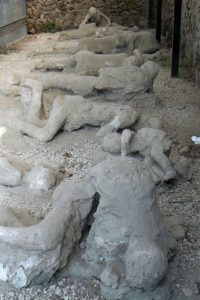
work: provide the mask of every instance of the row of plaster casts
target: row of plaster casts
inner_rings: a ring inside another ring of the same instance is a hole
[[[20,131],[33,137],[33,131],[40,141],[46,141],[56,134],[61,127],[57,127],[63,123],[65,117],[65,124],[62,125],[64,130],[70,131],[81,128],[85,125],[96,126],[104,126],[98,131],[97,136],[102,137],[106,136],[103,141],[103,149],[111,153],[122,153],[122,155],[127,155],[131,153],[140,153],[145,159],[145,163],[149,166],[156,184],[161,180],[168,181],[175,178],[176,174],[172,167],[168,156],[170,152],[171,142],[164,131],[160,129],[161,127],[159,120],[152,118],[142,124],[142,127],[151,127],[140,129],[133,139],[134,133],[126,128],[133,127],[137,127],[138,114],[133,108],[128,105],[121,105],[101,103],[91,102],[81,97],[73,96],[63,96],[67,110],[65,110],[61,104],[58,106],[63,114],[61,118],[61,113],[54,109],[54,104],[50,114],[49,119],[45,126],[41,127],[36,130],[35,126],[31,124],[27,126],[23,123]],[[42,94],[41,84],[36,81],[26,80],[24,83],[25,87],[24,91],[26,92],[28,86],[33,88],[32,92],[32,100],[26,101],[27,99],[22,96],[22,119],[27,122],[41,126],[42,124],[39,118],[41,114],[42,100],[41,96]],[[40,88],[40,97],[35,97],[34,92],[38,96],[37,89],[38,83]],[[117,131],[124,128],[121,138],[119,133],[112,133]],[[59,123],[57,117],[61,119]],[[36,91],[33,90],[35,86]]]
[[[91,274],[95,264],[95,274],[101,281],[103,294],[105,289],[109,288],[109,293],[122,294],[120,299],[124,299],[123,295],[130,292],[134,294],[141,293],[143,289],[148,293],[156,288],[167,273],[167,262],[172,240],[166,231],[159,211],[155,196],[155,187],[147,167],[142,163],[133,159],[119,157],[100,163],[90,171],[90,176],[84,181],[76,181],[70,180],[61,184],[56,190],[52,199],[53,210],[40,223],[27,227],[6,227],[0,226],[0,280],[9,282],[12,286],[19,288],[35,284],[39,284],[47,282],[57,270],[67,265],[69,257],[73,250],[74,245],[79,242],[86,219],[91,210],[96,193],[100,194],[101,200],[95,215],[95,220],[86,242],[85,260],[88,264],[88,270]],[[106,282],[105,275],[108,271],[111,260],[120,266],[120,272],[115,274],[115,269],[111,271],[111,278],[116,277],[115,286]],[[116,299],[113,295],[112,299]]]
[[[169,253],[171,249],[171,240],[164,227],[155,197],[155,187],[147,167],[142,163],[131,158],[123,157],[116,157],[112,160],[101,163],[92,170],[87,181],[83,181],[62,183],[55,192],[53,198],[53,209],[42,222],[28,227],[20,227],[16,228],[0,226],[0,280],[8,282],[16,288],[47,282],[55,272],[66,265],[75,245],[80,240],[86,217],[90,213],[96,192],[101,197],[100,203],[95,215],[95,219],[86,241],[86,250],[83,257],[89,268],[88,272],[95,270],[94,276],[100,279],[101,283],[102,294],[108,299],[143,299],[149,297],[159,299],[153,296],[167,272]],[[0,122],[42,141],[51,140],[59,129],[63,128],[70,131],[81,127],[86,124],[97,126],[108,123],[99,133],[102,136],[112,131],[127,128],[136,122],[138,115],[130,106],[99,103],[94,103],[80,96],[60,96],[55,99],[49,118],[45,123],[40,118],[43,86],[39,81],[27,80],[21,83],[23,87],[22,104],[22,120],[6,119],[3,115]],[[101,69],[99,78],[88,76],[87,80],[93,80],[91,88],[101,90],[124,89],[126,93],[141,93],[152,88],[153,81],[159,69],[156,64],[148,62],[138,66]],[[121,136],[128,137],[121,148],[129,155],[129,135],[124,132]],[[46,80],[46,87],[52,87],[55,83],[55,78]],[[64,76],[57,76],[56,86],[61,84],[57,82],[62,78],[62,85],[66,87]],[[74,84],[80,83],[85,77],[78,76]],[[162,300],[169,299],[167,290]]]
[[[93,103],[79,96],[60,96],[55,99],[49,119],[46,123],[40,119],[40,115],[42,104],[42,92],[44,87],[46,89],[54,87],[67,90],[73,90],[74,93],[84,95],[90,94],[96,90],[103,91],[119,91],[123,90],[127,94],[139,94],[152,89],[153,82],[158,72],[158,65],[150,61],[142,64],[142,60],[140,54],[136,53],[136,55],[125,59],[122,67],[110,68],[101,68],[99,77],[60,74],[51,74],[47,76],[40,76],[40,81],[26,80],[21,82],[22,90],[22,117],[26,116],[24,122],[19,120],[8,119],[4,116],[1,117],[0,124],[9,126],[42,141],[46,141],[50,140],[54,137],[58,130],[64,126],[68,131],[79,128],[87,124],[95,126],[99,126],[108,122],[116,115],[118,110],[117,106],[99,103]],[[122,123],[125,123],[125,118],[129,119],[128,128],[135,120],[132,116],[130,119],[128,111],[134,111],[128,107],[118,109],[127,111],[123,118]],[[124,125],[118,124],[118,128],[125,129]],[[83,71],[87,67],[82,66]],[[78,58],[83,57],[80,54]],[[77,111],[79,112],[79,118]],[[34,123],[36,126],[30,123]]]
[[[43,121],[39,119],[42,103],[40,98],[34,97],[38,101],[34,107],[33,103],[22,102],[22,120],[14,119],[6,119],[9,126],[16,129],[17,128],[22,132],[43,142],[48,141],[61,129],[60,123],[64,129],[69,131],[80,128],[86,124],[96,126],[108,123],[97,132],[98,137],[104,137],[102,145],[104,150],[116,154],[128,155],[131,153],[140,153],[144,159],[144,162],[148,165],[153,176],[154,181],[157,183],[161,180],[168,181],[174,179],[176,174],[172,167],[169,159],[167,155],[170,151],[171,146],[171,142],[164,131],[160,129],[160,124],[159,120],[152,118],[143,123],[141,127],[150,126],[154,128],[141,128],[135,135],[133,131],[126,129],[122,132],[122,136],[115,131],[132,126],[139,127],[136,123],[138,116],[137,112],[128,106],[118,107],[120,106],[95,103],[90,103],[81,97],[73,96],[65,96],[69,100],[65,102],[67,110],[64,110],[63,106],[59,105],[60,112],[52,110],[49,119],[44,127],[40,127]],[[39,169],[35,176],[30,175],[29,185],[37,186],[37,182],[43,182],[43,190],[46,190],[48,186],[52,186],[52,175],[44,167],[44,172]],[[25,82],[33,87],[33,97],[34,95],[34,89],[40,83],[28,80]],[[38,173],[46,175],[41,181],[41,177]],[[33,177],[38,177],[38,180],[33,180]],[[5,171],[3,178],[5,180],[9,174],[5,178]],[[13,171],[11,177],[15,174]],[[65,124],[63,125],[64,120]]]
[[[176,175],[166,154],[170,149],[171,144],[164,131],[149,128],[141,129],[132,143],[131,139],[133,134],[129,131],[125,130],[122,135],[123,146],[120,145],[120,134],[108,135],[108,134],[119,129],[124,129],[134,125],[136,123],[138,115],[130,106],[118,106],[114,104],[110,104],[91,102],[79,96],[58,96],[55,100],[48,121],[42,120],[40,118],[42,106],[42,86],[39,81],[29,80],[23,81],[23,91],[21,100],[22,114],[21,113],[22,120],[8,119],[2,116],[1,123],[18,130],[23,133],[44,142],[52,139],[60,129],[71,131],[83,127],[84,125],[99,126],[107,124],[98,131],[98,136],[106,136],[103,142],[103,148],[107,151],[113,153],[120,153],[121,148],[127,147],[122,152],[128,154],[131,152],[139,152],[145,157],[145,161],[150,167],[156,183],[161,180],[168,181],[174,179]],[[125,141],[124,136],[127,136],[128,132],[128,136]]]

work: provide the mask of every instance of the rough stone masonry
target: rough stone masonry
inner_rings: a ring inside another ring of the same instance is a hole
[[[31,33],[36,33],[44,31],[45,27],[49,22],[53,22],[54,25],[61,29],[69,29],[78,27],[85,16],[87,14],[90,7],[93,6],[100,10],[111,18],[111,21],[127,25],[131,25],[135,24],[141,27],[146,27],[147,23],[147,1],[143,0],[126,0],[122,1],[118,0],[95,0],[91,1],[87,0],[80,0],[76,1],[70,0],[27,0],[27,10],[28,32]]]

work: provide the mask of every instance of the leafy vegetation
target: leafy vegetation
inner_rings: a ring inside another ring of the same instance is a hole
[[[54,33],[61,30],[61,28],[59,24],[54,21],[47,20],[47,21],[43,23],[43,31],[46,32]]]

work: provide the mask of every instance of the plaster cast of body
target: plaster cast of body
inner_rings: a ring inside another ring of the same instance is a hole
[[[91,102],[81,96],[72,96],[68,95],[64,96],[58,96],[54,101],[48,120],[41,120],[40,117],[42,106],[42,86],[39,81],[29,80],[25,80],[23,83],[23,87],[32,90],[30,97],[22,97],[22,118],[20,119],[8,118],[2,115],[0,119],[0,124],[7,126],[20,131],[21,133],[26,134],[40,141],[45,142],[52,140],[59,130],[63,129],[69,132],[80,128],[85,125],[89,125],[98,127],[109,123],[110,131],[115,131],[126,128],[134,124],[138,116],[134,109],[126,105],[118,105],[112,104]],[[105,133],[109,133],[107,129]]]

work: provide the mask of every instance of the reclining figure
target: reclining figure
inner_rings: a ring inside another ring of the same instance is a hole
[[[166,182],[171,180],[176,177],[176,173],[172,167],[169,159],[166,155],[170,150],[171,146],[171,142],[164,131],[159,129],[153,128],[142,128],[136,133],[128,129],[123,130],[122,135],[118,133],[111,133],[104,137],[103,142],[103,149],[111,153],[121,153],[122,156],[126,156],[135,153],[141,154],[144,159],[144,162],[150,167],[151,173],[155,182],[162,180]]]
[[[124,102],[131,99],[140,94],[149,92],[153,90],[153,82],[159,71],[159,67],[157,63],[150,61],[143,63],[141,55],[129,57],[125,58],[122,66],[116,67],[106,67],[99,70],[99,76],[82,76],[78,74],[68,74],[60,72],[54,73],[50,72],[47,74],[39,73],[41,74],[32,74],[30,78],[38,80],[42,83],[44,91],[50,88],[60,89],[69,93],[85,96],[94,96],[97,98],[105,97],[105,100],[110,100]],[[101,57],[94,57],[92,58],[98,62],[90,65],[88,53],[86,53],[87,60],[82,60],[81,55],[74,56],[71,62],[76,64],[75,71],[82,73],[96,73],[99,66],[105,62]],[[14,96],[16,91],[16,95],[20,95],[19,93],[21,88],[18,86],[13,86],[10,84],[10,88],[2,86],[0,88],[1,93]],[[123,61],[122,57],[119,58]]]
[[[99,70],[105,67],[117,67],[121,66],[129,60],[135,61],[135,65],[139,66],[143,64],[144,60],[139,50],[135,49],[133,55],[134,53],[134,58],[127,58],[127,54],[123,53],[117,54],[96,54],[90,51],[86,50],[82,50],[72,56],[68,57],[64,60],[58,59],[53,61],[49,59],[43,60],[35,64],[34,69],[38,70],[47,71],[60,71],[65,70],[65,71],[78,73],[82,75],[98,76]]]
[[[0,118],[0,124],[17,130],[40,141],[45,142],[52,140],[59,130],[63,129],[69,132],[80,128],[85,125],[89,125],[97,127],[109,123],[110,126],[106,126],[106,134],[112,131],[116,131],[119,129],[124,129],[129,127],[136,122],[138,116],[136,112],[132,107],[125,105],[118,105],[112,104],[91,102],[81,96],[74,96],[68,95],[56,97],[53,103],[51,111],[48,120],[41,120],[40,118],[42,106],[42,86],[39,81],[27,79],[20,84],[25,88],[32,89],[32,92],[27,94],[23,92],[21,100],[22,114],[22,119],[7,118],[4,113]],[[102,136],[103,131],[101,133]]]
[[[81,50],[87,50],[91,51],[95,53],[105,54],[109,54],[122,52],[126,52],[131,56],[134,50],[135,49],[139,49],[143,53],[151,53],[157,51],[159,48],[158,44],[152,32],[148,31],[140,31],[136,32],[132,31],[117,31],[116,33],[110,36],[104,36],[99,38],[97,37],[87,37],[80,40],[77,46],[73,49],[66,48],[66,45],[58,45],[53,48],[56,50],[60,50],[67,53],[72,52],[76,53]]]
[[[159,71],[159,67],[158,64],[151,61],[148,61],[138,66],[137,63],[140,63],[134,55],[133,57],[129,57],[125,60],[123,65],[118,67],[106,67],[99,70],[99,76],[81,76],[78,74],[52,73],[46,74],[33,75],[33,79],[37,79],[41,81],[43,85],[44,89],[52,88],[56,88],[60,89],[80,95],[85,96],[90,96],[98,94],[98,91],[103,92],[108,94],[117,92],[121,92],[121,97],[123,101],[123,95],[131,94],[135,96],[137,94],[152,91],[153,87],[153,83]],[[80,61],[80,63],[77,63],[77,70],[82,73],[83,72],[90,73],[94,72],[98,69],[98,65],[94,66],[90,68],[87,62]]]
[[[99,35],[103,37],[86,37],[80,40],[77,45],[73,47],[69,47],[69,45],[64,42],[62,43],[58,43],[54,46],[52,50],[48,51],[35,51],[30,54],[32,56],[44,55],[51,54],[49,55],[60,54],[74,54],[82,50],[88,50],[94,53],[101,54],[112,54],[116,53],[125,52],[132,56],[134,49],[139,49],[143,53],[152,53],[156,52],[159,48],[159,46],[153,33],[149,31],[138,31],[134,32],[133,30],[124,31],[122,30],[118,30],[111,35],[105,36]]]

